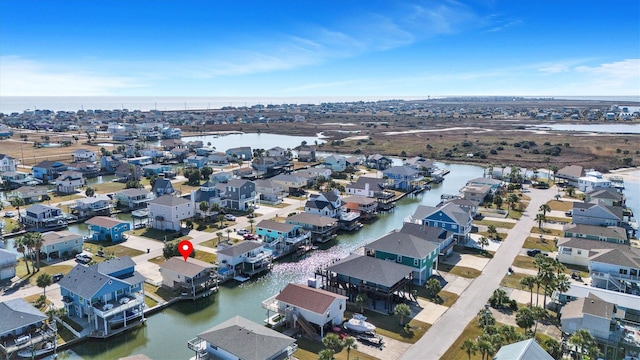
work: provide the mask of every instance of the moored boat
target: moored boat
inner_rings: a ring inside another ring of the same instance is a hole
[[[376,326],[370,323],[365,321],[367,317],[359,313],[355,313],[351,319],[344,323],[344,327],[348,330],[359,332],[372,332],[376,330]]]

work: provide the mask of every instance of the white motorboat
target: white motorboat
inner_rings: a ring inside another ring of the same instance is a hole
[[[351,330],[357,332],[372,332],[376,330],[376,326],[366,321],[367,317],[363,315],[358,313],[354,313],[352,318],[346,322],[345,322],[344,326],[347,330]]]
[[[30,350],[32,349],[26,349],[19,352],[18,351],[18,356],[22,358],[29,358],[38,357],[53,351],[55,346],[52,342],[47,342],[41,347],[42,348]]]

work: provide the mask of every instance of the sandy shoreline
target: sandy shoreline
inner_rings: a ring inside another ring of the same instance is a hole
[[[623,168],[612,170],[608,173],[612,175],[621,176],[625,181],[629,181],[640,182],[640,167],[636,167],[632,168]]]

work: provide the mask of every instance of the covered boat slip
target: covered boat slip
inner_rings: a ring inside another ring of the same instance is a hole
[[[392,262],[378,259],[372,257],[353,254],[332,264],[316,269],[316,276],[321,276],[323,288],[329,291],[347,296],[349,300],[353,302],[358,294],[366,294],[372,302],[373,309],[376,309],[376,302],[382,300],[384,309],[391,312],[398,299],[411,299],[413,268]]]

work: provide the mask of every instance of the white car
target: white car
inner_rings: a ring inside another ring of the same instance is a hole
[[[244,235],[250,233],[245,229],[238,229],[237,232],[238,235]]]
[[[114,306],[114,305],[110,303],[107,303],[102,306],[102,310],[105,311],[111,310]]]
[[[5,217],[11,218],[15,216],[15,212],[11,211],[7,211],[6,213],[5,211]]]
[[[236,220],[236,217],[234,215],[230,214],[227,214],[224,216],[225,220],[234,221]]]
[[[125,304],[129,302],[130,300],[131,299],[127,297],[123,297],[119,299],[119,303],[121,304]]]

